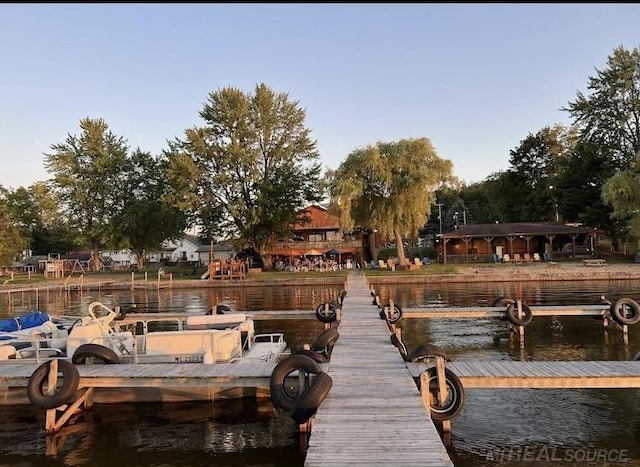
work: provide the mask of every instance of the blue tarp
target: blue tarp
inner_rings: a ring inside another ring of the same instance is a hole
[[[37,310],[26,313],[26,314],[15,318],[11,318],[0,320],[0,332],[11,332],[38,326],[42,324],[50,319],[48,314]]]

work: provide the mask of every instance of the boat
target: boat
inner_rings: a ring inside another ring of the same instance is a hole
[[[89,304],[88,315],[81,317],[67,317],[57,323],[42,312],[34,313],[28,322],[39,323],[28,328],[0,333],[5,342],[0,345],[0,360],[31,361],[39,362],[47,358],[56,357],[69,359],[75,364],[98,363],[206,363],[229,362],[240,358],[267,361],[285,352],[287,346],[283,333],[256,334],[253,319],[243,313],[234,313],[203,315],[188,315],[136,314],[126,317],[119,307],[111,309],[99,302]]]
[[[0,374],[11,374],[10,366],[15,366],[14,379],[0,387],[0,399],[4,405],[30,404],[48,409],[71,402],[85,388],[93,388],[92,400],[97,403],[142,402],[176,402],[252,396],[267,397],[270,369],[290,353],[283,333],[256,334],[252,317],[243,313],[232,313],[204,315],[165,316],[161,314],[124,316],[118,309],[111,309],[99,302],[89,304],[87,315],[77,319],[58,351],[43,362],[38,360],[38,352],[30,357],[20,353],[0,363]],[[163,382],[169,367],[188,377],[200,372],[212,375],[194,385]],[[81,367],[94,368],[103,375],[101,380],[83,380]],[[116,383],[104,383],[105,379],[119,378],[117,370],[115,377],[105,364],[111,368],[120,365],[128,376]],[[53,391],[49,391],[47,380],[55,373],[61,381]],[[153,381],[141,385],[134,379],[142,373],[152,375]],[[266,392],[256,386],[257,380],[266,380]],[[39,348],[47,348],[52,343],[45,340],[38,342]],[[41,363],[22,367],[16,363]],[[98,370],[96,363],[106,371]]]
[[[69,331],[78,321],[78,317],[59,317],[53,318],[46,313],[39,310],[34,310],[16,317],[0,320],[0,361],[11,359],[33,358],[39,360],[57,356],[64,356],[66,343]]]

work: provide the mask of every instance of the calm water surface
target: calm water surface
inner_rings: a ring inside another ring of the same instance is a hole
[[[31,408],[0,408],[0,466],[167,466],[303,466],[305,440],[288,416],[275,411],[269,400],[220,401],[214,405],[198,403],[97,406],[56,437],[45,436],[43,414]],[[640,392],[636,390],[498,390],[468,389],[462,414],[453,420],[448,449],[456,466],[473,467],[497,465],[552,466],[615,465],[640,466]],[[507,322],[493,319],[405,319],[398,323],[408,348],[431,342],[445,349],[454,360],[630,360],[640,349],[640,325],[632,326],[627,344],[617,329],[603,330],[602,322],[593,318],[536,317],[526,329],[525,347],[507,334]],[[33,294],[0,299],[0,317],[11,316],[36,308],[54,314],[80,314],[95,299],[109,305],[135,303],[140,311],[172,311],[205,312],[212,304],[225,303],[238,310],[314,309],[319,303],[336,297],[343,288],[336,286],[268,287],[88,293],[67,295],[39,293],[37,303]],[[526,300],[530,304],[594,304],[602,294],[613,300],[624,296],[640,300],[640,285],[633,281],[574,282],[380,285],[377,289],[383,301],[393,298],[402,308],[441,304],[453,306],[488,305],[498,294]],[[316,319],[256,321],[257,332],[282,331],[292,346],[313,341],[323,328]]]

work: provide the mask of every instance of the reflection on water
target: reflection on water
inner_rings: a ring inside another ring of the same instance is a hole
[[[77,418],[74,424],[54,436],[47,437],[43,429],[44,425],[43,416],[30,407],[1,409],[4,423],[0,426],[0,465],[55,465],[54,459],[66,466],[115,466],[154,465],[177,466],[236,465],[272,466],[287,465],[303,465],[304,450],[295,423],[285,414],[276,412],[269,401],[252,399],[235,401],[221,401],[213,405],[201,403],[151,404],[97,406]]]
[[[245,401],[193,404],[98,406],[77,424],[77,431],[63,430],[67,439],[60,443],[56,455],[43,432],[43,414],[30,408],[12,409],[0,408],[0,465],[22,466],[47,465],[197,466],[216,465],[302,466],[304,462],[303,443],[290,417],[275,411],[267,399],[266,405]],[[474,467],[500,465],[541,467],[626,465],[640,467],[640,391],[627,389],[584,390],[580,389],[468,389],[462,415],[453,420],[449,450],[456,467]],[[402,319],[398,324],[408,348],[434,342],[456,360],[630,360],[640,349],[640,325],[631,326],[627,344],[617,329],[604,330],[601,321],[594,318],[562,317],[536,317],[526,329],[524,347],[507,333],[509,323],[495,319]],[[135,303],[141,311],[174,311],[205,312],[212,304],[227,303],[237,310],[314,309],[321,302],[335,299],[342,289],[338,286],[281,286],[211,289],[111,292],[40,296],[36,307],[54,314],[79,314],[95,299],[109,305]],[[489,305],[497,295],[524,299],[530,304],[595,304],[603,294],[612,300],[625,296],[640,300],[640,288],[635,281],[439,284],[387,284],[376,287],[383,302],[391,298],[403,308],[441,304],[453,306]],[[257,321],[257,332],[282,331],[291,345],[313,342],[324,326],[315,319]],[[0,305],[0,316],[9,316],[36,308],[33,296],[13,296],[10,303],[5,299]]]

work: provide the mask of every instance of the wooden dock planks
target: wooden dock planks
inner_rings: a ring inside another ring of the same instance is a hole
[[[449,319],[472,318],[506,318],[506,307],[484,306],[485,307],[476,306],[474,307],[444,307],[422,308],[402,308],[402,318],[434,318]],[[529,305],[533,316],[581,316],[585,317],[594,316],[607,316],[609,311],[610,305],[598,304],[593,305],[538,305],[540,306]]]
[[[348,295],[344,298],[342,318],[339,328],[340,336],[334,347],[327,371],[333,381],[331,391],[318,410],[310,436],[305,462],[305,467],[382,466],[454,466],[422,400],[420,394],[399,353],[390,340],[390,333],[384,321],[380,320],[377,309],[371,305],[370,291],[361,275],[350,275],[347,285]]]
[[[640,388],[640,361],[518,361],[470,362],[450,362],[446,365],[459,377],[465,389],[474,388],[593,388]],[[426,363],[405,363],[412,375],[417,376],[430,365]]]

